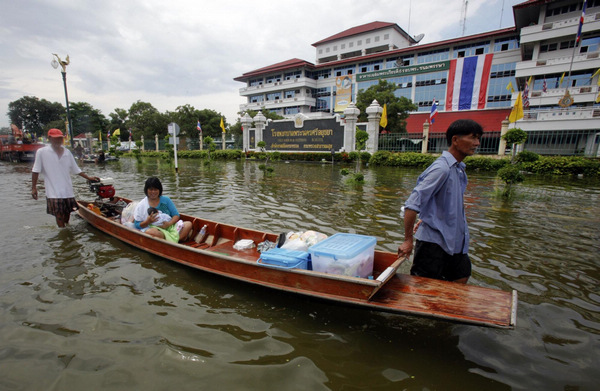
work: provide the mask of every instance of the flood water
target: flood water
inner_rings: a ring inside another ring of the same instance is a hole
[[[498,183],[491,174],[470,173],[466,201],[472,240],[470,252],[474,268],[470,284],[519,291],[518,320],[515,330],[501,330],[344,307],[230,280],[169,262],[131,247],[100,232],[74,216],[68,229],[57,229],[53,217],[45,214],[45,198],[30,199],[31,164],[0,162],[2,254],[0,264],[0,390],[8,390],[380,390],[600,390],[600,182],[583,179],[529,178],[518,187],[519,197],[507,203],[496,199],[493,193]],[[414,185],[421,170],[365,167],[365,185],[348,184],[340,174],[340,165],[273,162],[273,175],[265,176],[254,161],[206,162],[179,159],[179,174],[170,165],[150,158],[141,163],[126,158],[102,167],[86,165],[87,174],[114,178],[117,194],[141,200],[145,178],[156,174],[181,212],[241,226],[274,232],[316,230],[330,235],[339,231],[377,236],[377,249],[394,251],[403,238],[399,209]],[[74,177],[75,189],[79,199],[94,199],[82,178]]]

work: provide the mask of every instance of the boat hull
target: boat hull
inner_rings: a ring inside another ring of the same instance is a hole
[[[195,235],[204,224],[208,226],[209,235],[200,243],[196,240],[175,244],[165,240],[157,239],[121,224],[118,217],[109,219],[87,207],[90,203],[79,201],[79,215],[94,227],[124,242],[148,252],[184,265],[230,278],[279,290],[323,299],[339,304],[346,304],[365,307],[373,310],[429,317],[464,323],[503,328],[513,328],[516,322],[516,293],[487,288],[441,281],[395,273],[396,269],[401,262],[394,253],[375,251],[373,279],[342,276],[300,269],[284,269],[257,263],[260,253],[255,249],[237,250],[232,247],[239,239],[252,239],[256,244],[265,241],[277,242],[278,234],[247,229],[181,214],[181,219],[192,222]]]

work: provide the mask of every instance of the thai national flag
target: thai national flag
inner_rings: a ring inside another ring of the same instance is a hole
[[[528,98],[529,92],[529,85],[528,81],[525,85],[522,95],[523,108],[524,107],[526,108],[529,107],[529,96]]]
[[[197,125],[197,129],[199,132],[203,132],[202,131],[201,125],[199,120],[198,119]]]
[[[587,0],[584,0],[583,6],[582,9],[582,13],[579,24],[578,29],[576,41],[575,47],[576,46],[580,43],[582,30],[582,26],[584,22],[585,12],[586,12]]]
[[[542,91],[545,93],[547,92],[547,83],[545,77],[543,83]]]
[[[430,115],[430,124],[433,124],[438,113],[438,104],[434,99],[431,110]]]
[[[493,54],[487,54],[485,55],[454,59],[450,61],[450,68],[448,74],[448,82],[446,100],[446,111],[484,109],[487,99],[487,90],[492,62]]]

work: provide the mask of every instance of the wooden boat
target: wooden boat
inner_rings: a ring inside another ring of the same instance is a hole
[[[119,214],[106,207],[107,203],[102,201],[88,202],[78,201],[80,207],[78,214],[96,228],[124,242],[158,256],[204,271],[271,288],[327,300],[337,304],[345,304],[364,307],[372,310],[434,318],[462,323],[500,328],[514,328],[516,321],[517,291],[508,292],[494,289],[435,280],[396,273],[398,266],[403,262],[393,253],[375,250],[373,279],[343,276],[302,269],[285,269],[259,264],[260,253],[256,249],[234,250],[234,244],[241,239],[251,239],[256,245],[267,240],[277,243],[279,235],[245,228],[181,214],[181,220],[193,222],[192,239],[184,243],[175,244],[165,240],[157,239],[121,224]],[[114,196],[108,205],[127,205],[131,200]],[[200,237],[199,233],[205,224],[208,232]]]

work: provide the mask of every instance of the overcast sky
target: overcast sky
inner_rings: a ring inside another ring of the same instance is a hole
[[[161,112],[174,111],[180,105],[189,104],[198,109],[211,109],[223,114],[229,124],[235,123],[240,104],[244,102],[238,91],[245,85],[232,79],[249,71],[293,58],[315,62],[316,53],[312,43],[353,27],[375,21],[396,23],[411,35],[426,34],[421,43],[429,43],[461,36],[461,0],[357,0],[344,2],[325,0],[219,0],[0,0],[0,127],[8,126],[8,103],[26,96],[34,96],[66,105],[60,69],[51,68],[52,52],[64,59],[69,54],[71,63],[67,67],[68,94],[71,102],[87,102],[107,116],[117,108],[127,109],[138,100],[150,103]],[[515,25],[511,6],[525,0],[470,0],[468,4],[465,36]]]

